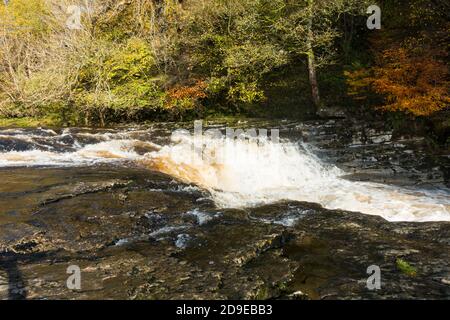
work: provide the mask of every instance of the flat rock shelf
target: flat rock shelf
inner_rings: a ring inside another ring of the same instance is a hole
[[[448,299],[450,295],[450,221],[391,222],[379,216],[344,210],[328,209],[317,203],[289,199],[243,207],[229,208],[217,205],[208,189],[142,165],[137,157],[160,149],[149,144],[136,144],[133,151],[109,152],[123,156],[119,162],[109,154],[102,154],[108,161],[83,162],[67,165],[49,153],[44,153],[58,165],[48,164],[3,166],[0,170],[1,183],[0,190],[0,299]],[[320,123],[282,123],[281,135],[290,139],[306,141],[320,158],[346,171],[346,181],[367,181],[402,187],[420,186],[446,194],[448,183],[448,158],[444,155],[431,155],[423,151],[421,140],[392,139],[389,132],[373,132],[361,129],[343,130],[347,125],[335,121]],[[74,152],[77,138],[80,144],[102,143],[95,136],[73,131],[65,137],[55,129],[52,144],[65,152]],[[168,144],[167,135],[154,127],[150,133],[140,128],[121,138],[152,142],[162,145]],[[18,150],[13,159],[14,146],[19,145],[23,153],[40,149],[12,140],[21,138],[12,135],[3,139],[3,156],[17,162],[22,155]],[[81,290],[69,290],[66,285],[70,265],[79,266],[81,271]],[[381,269],[381,290],[367,289],[368,268],[373,264]],[[27,144],[49,144],[44,133]],[[109,139],[116,139],[117,131],[109,131]],[[406,272],[401,263],[407,264],[414,272]],[[251,124],[267,128],[267,124]],[[50,152],[42,146],[41,151]]]

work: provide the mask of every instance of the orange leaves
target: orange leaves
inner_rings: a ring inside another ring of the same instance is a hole
[[[353,71],[345,71],[347,82],[348,94],[359,103],[371,103],[370,98],[374,93],[384,97],[384,104],[379,109],[387,111],[410,113],[415,116],[427,116],[446,108],[450,105],[449,70],[445,62],[446,55],[444,51],[439,49],[430,38],[423,35],[413,38],[405,38],[399,46],[398,40],[387,37],[374,38],[372,42],[375,55],[375,66],[371,68],[360,68]]]
[[[416,116],[426,116],[450,106],[449,83],[448,79],[449,73],[447,65],[436,58],[436,52],[432,52],[429,48],[426,52],[412,52],[400,47],[398,48],[384,50],[379,56],[378,61],[378,66],[373,68],[373,75],[370,79],[372,83],[372,87],[374,91],[385,96],[387,104],[382,107],[383,110],[390,111],[401,111],[411,113]]]
[[[193,85],[189,86],[177,86],[167,91],[165,107],[171,109],[178,108],[182,110],[190,109],[194,109],[197,105],[198,100],[207,97],[206,91],[207,85],[203,80],[197,80]]]
[[[204,81],[200,80],[198,80],[194,85],[190,86],[178,86],[168,91],[167,95],[168,95],[169,99],[174,100],[179,100],[188,98],[189,99],[195,99],[195,100],[206,97],[206,93],[205,92],[207,85]]]

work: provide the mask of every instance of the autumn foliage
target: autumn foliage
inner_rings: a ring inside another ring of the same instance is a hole
[[[194,99],[196,100],[201,98],[205,98],[206,96],[205,90],[207,86],[205,82],[200,80],[197,80],[194,85],[190,86],[178,86],[169,90],[167,95],[170,100],[179,100],[188,98],[189,99]]]
[[[392,49],[384,50],[378,58],[378,65],[373,70],[373,75],[369,80],[374,91],[385,96],[386,104],[381,108],[387,111],[403,111],[418,116],[426,116],[445,108],[450,105],[449,84],[448,78],[449,74],[447,65],[443,62],[439,60],[429,51],[418,54],[409,51],[404,48],[396,48]]]
[[[190,85],[181,86],[179,85],[167,91],[165,106],[169,110],[173,109],[182,110],[194,109],[198,104],[199,100],[207,97],[206,91],[207,85],[204,81],[200,80],[196,80],[194,84]]]

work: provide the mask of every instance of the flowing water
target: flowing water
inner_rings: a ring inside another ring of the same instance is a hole
[[[346,178],[347,170],[337,167],[328,157],[320,158],[320,149],[313,143],[306,143],[301,124],[289,123],[288,130],[292,134],[275,141],[263,137],[259,139],[237,139],[203,136],[198,150],[194,135],[171,136],[171,132],[176,129],[173,125],[157,126],[101,130],[77,128],[57,130],[45,129],[0,129],[0,167],[35,167],[38,172],[42,166],[75,167],[108,163],[122,166],[139,165],[165,173],[185,183],[190,183],[208,191],[218,208],[239,208],[252,207],[284,200],[292,200],[316,203],[328,209],[339,209],[381,216],[390,221],[450,221],[450,192],[443,186],[430,188],[391,185],[375,182],[352,181]],[[355,145],[353,141],[343,149],[350,149]],[[224,127],[216,124],[219,129]]]
[[[450,249],[450,203],[449,180],[450,156],[431,152],[423,139],[395,136],[392,132],[342,120],[300,122],[241,120],[208,123],[204,129],[242,128],[279,129],[279,142],[263,135],[257,138],[246,135],[237,140],[208,134],[195,135],[193,123],[169,123],[99,129],[87,128],[0,128],[0,292],[0,299],[105,299],[232,299],[293,298],[292,294],[308,298],[448,298],[450,294]],[[365,286],[367,266],[376,264],[383,269],[383,291],[368,291]],[[81,266],[83,290],[73,292],[66,287],[68,265]],[[396,263],[398,257],[412,263],[420,275],[413,278],[402,275]]]

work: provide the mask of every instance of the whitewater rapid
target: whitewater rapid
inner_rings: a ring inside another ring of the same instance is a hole
[[[102,163],[117,163],[123,161],[130,161],[167,174],[184,182],[194,184],[207,190],[218,207],[223,208],[240,208],[271,203],[283,200],[305,201],[317,203],[328,209],[338,209],[361,212],[367,214],[380,216],[390,221],[450,221],[450,194],[447,189],[427,190],[404,188],[375,183],[350,181],[342,178],[347,173],[333,165],[326,164],[313,153],[306,144],[283,141],[275,143],[267,139],[236,139],[204,137],[199,148],[191,135],[173,137],[172,141],[161,146],[149,141],[145,132],[97,133],[63,131],[59,133],[49,130],[31,134],[22,132],[7,131],[3,130],[0,134],[3,144],[21,142],[23,150],[12,148],[0,152],[0,167],[37,166],[78,166]]]
[[[178,137],[172,145],[165,146],[157,152],[148,155],[148,165],[155,169],[163,172],[189,183],[193,183],[208,190],[219,207],[226,208],[239,208],[276,202],[282,200],[292,200],[318,203],[328,209],[338,209],[361,212],[367,214],[381,216],[390,221],[450,221],[450,194],[445,190],[431,191],[401,188],[382,184],[350,181],[340,178],[346,174],[335,166],[325,164],[309,150],[308,145],[288,142],[274,143],[269,140],[239,140],[204,138],[201,150],[195,147],[195,142],[191,136]]]
[[[153,149],[159,147],[151,142],[143,141],[137,138],[137,131],[109,132],[105,132],[93,133],[85,131],[73,131],[69,129],[64,129],[60,134],[52,130],[39,128],[29,132],[19,129],[8,129],[0,131],[0,146],[6,147],[11,146],[6,150],[0,153],[0,167],[23,167],[46,166],[70,166],[91,165],[99,163],[103,163],[134,160],[138,160],[141,156],[135,149],[141,147]]]

